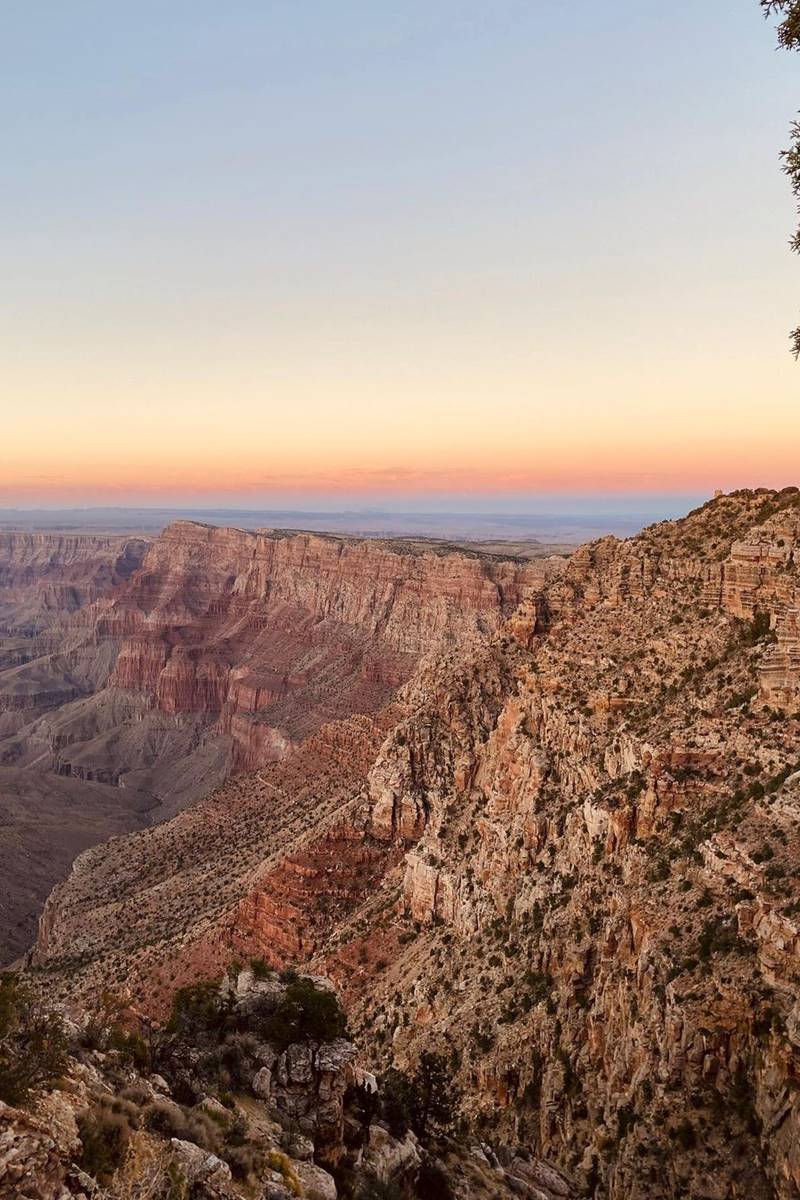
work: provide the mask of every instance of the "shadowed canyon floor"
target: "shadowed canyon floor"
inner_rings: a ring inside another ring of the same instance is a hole
[[[99,784],[58,777],[54,774],[55,757],[45,729],[48,717],[81,696],[91,693],[108,672],[110,660],[102,647],[87,647],[82,615],[100,597],[123,585],[141,563],[148,542],[127,536],[0,531],[0,963],[8,962],[30,945],[40,908],[52,886],[67,872],[75,853],[109,836],[142,825],[151,799],[136,790],[122,791]]]
[[[563,571],[533,579],[510,567],[465,569],[447,558],[434,587],[394,585],[391,612],[383,602],[384,564],[372,564],[337,602],[339,611],[392,646],[392,687],[349,717],[321,704],[313,729],[298,720],[284,752],[160,826],[86,851],[47,903],[31,968],[50,994],[93,999],[105,980],[130,989],[140,1005],[160,1016],[176,987],[256,954],[276,966],[308,962],[339,982],[357,1035],[381,1064],[406,1066],[433,1045],[452,1061],[466,1120],[493,1142],[523,1143],[567,1172],[591,1195],[613,1197],[794,1197],[800,1188],[800,786],[800,492],[790,489],[721,496],[680,521],[662,523],[625,542],[608,537],[576,551]],[[160,567],[156,612],[184,606]],[[289,603],[295,585],[282,577],[272,602]],[[312,549],[284,546],[296,572]],[[245,758],[253,741],[240,730],[235,745]],[[248,598],[251,574],[233,593]],[[325,539],[312,553],[324,565]],[[207,549],[217,535],[196,533]]]

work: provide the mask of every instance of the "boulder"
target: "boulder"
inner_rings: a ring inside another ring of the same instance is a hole
[[[272,1091],[272,1072],[269,1067],[261,1067],[255,1074],[251,1084],[251,1088],[253,1092],[257,1097],[266,1101],[270,1099]]]
[[[295,1173],[300,1182],[307,1200],[337,1200],[337,1189],[335,1181],[329,1173],[321,1168],[309,1162],[296,1162],[294,1166]]]
[[[287,1048],[278,1061],[277,1073],[280,1083],[284,1086],[310,1084],[313,1078],[313,1050],[308,1044],[294,1043]]]
[[[191,1184],[207,1183],[218,1185],[227,1183],[231,1178],[231,1171],[229,1166],[215,1155],[191,1142],[172,1137],[171,1143],[175,1157],[186,1175],[187,1181]]]
[[[417,1139],[410,1130],[403,1139],[396,1138],[383,1126],[375,1124],[370,1127],[368,1141],[363,1154],[363,1165],[383,1182],[411,1177],[420,1166],[420,1158]]]
[[[65,1200],[68,1194],[65,1189],[63,1167],[55,1139],[51,1137],[44,1123],[29,1114],[0,1102],[0,1200]]]
[[[314,1144],[311,1139],[300,1134],[296,1133],[289,1138],[287,1147],[287,1151],[291,1158],[303,1162],[309,1162],[313,1161],[314,1155]]]
[[[216,1098],[212,1096],[206,1096],[195,1106],[208,1115],[219,1125],[228,1125],[231,1121],[233,1117],[232,1112],[228,1109]]]

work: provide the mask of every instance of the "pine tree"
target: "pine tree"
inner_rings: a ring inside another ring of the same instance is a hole
[[[778,16],[779,20],[778,29],[778,38],[780,46],[792,50],[800,50],[800,0],[759,0],[766,17]],[[795,121],[791,127],[792,142],[789,148],[782,152],[783,168],[790,181],[793,191],[798,203],[798,213],[800,217],[800,121]],[[800,325],[791,334],[792,348],[796,358],[800,358]],[[789,242],[793,252],[800,253],[800,226]]]

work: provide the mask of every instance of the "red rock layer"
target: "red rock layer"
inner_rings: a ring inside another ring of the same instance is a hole
[[[141,568],[112,602],[97,606],[97,633],[124,639],[109,686],[146,694],[157,708],[173,717],[189,713],[212,722],[235,742],[237,767],[252,768],[278,757],[324,722],[380,708],[409,675],[421,654],[464,638],[492,633],[522,598],[536,591],[558,565],[551,560],[513,564],[459,554],[445,555],[400,553],[385,543],[302,534],[260,534],[177,521],[151,546]]]

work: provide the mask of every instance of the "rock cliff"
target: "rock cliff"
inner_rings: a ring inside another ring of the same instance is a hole
[[[453,1140],[440,1122],[450,1120],[449,1107],[439,1104],[437,1135],[420,1101],[426,1094],[412,1078],[376,1080],[347,1034],[344,1014],[329,981],[292,972],[279,976],[257,961],[252,968],[230,971],[221,981],[187,989],[176,995],[169,1023],[157,1029],[141,1021],[126,997],[105,991],[100,1012],[52,1009],[17,975],[0,978],[0,1198],[14,1200],[258,1200],[409,1200],[432,1197],[441,1200],[577,1200],[574,1186],[561,1172],[518,1147],[499,1158],[490,1147]]]
[[[490,667],[471,661],[486,686],[464,692],[465,662],[439,663],[430,681],[419,681],[413,717],[385,743],[369,781],[372,819],[380,836],[399,835],[408,843],[401,885],[386,880],[396,910],[370,925],[359,912],[324,955],[354,996],[353,1004],[387,1056],[402,1062],[432,1043],[456,1049],[470,1116],[483,1127],[532,1141],[538,1151],[576,1173],[596,1196],[797,1196],[800,1046],[795,1027],[799,988],[800,717],[793,643],[798,593],[794,559],[800,540],[798,492],[724,496],[681,522],[661,525],[626,543],[608,539],[575,553],[564,578],[547,591],[547,629],[518,617],[488,648]],[[362,988],[353,979],[353,947],[387,938],[381,923],[403,927],[392,956],[366,970]],[[385,820],[389,812],[413,814],[410,820]],[[505,675],[500,707],[496,682]]]
[[[558,568],[557,559],[517,564],[456,553],[436,555],[398,552],[392,544],[309,534],[260,534],[177,521],[153,544],[129,587],[97,615],[99,628],[125,638],[109,686],[145,694],[166,714],[202,714],[233,740],[237,766],[253,768],[285,754],[289,746],[328,720],[380,708],[410,674],[421,656],[446,644],[494,632],[516,606]]]

